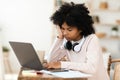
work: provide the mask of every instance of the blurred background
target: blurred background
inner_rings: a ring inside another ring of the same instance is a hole
[[[56,33],[55,26],[51,23],[49,18],[55,10],[59,8],[59,6],[63,4],[65,2],[69,2],[73,1],[75,3],[85,3],[86,7],[87,5],[89,10],[90,10],[90,14],[92,17],[94,21],[94,27],[96,31],[96,35],[99,37],[102,49],[103,49],[103,54],[106,53],[110,53],[112,56],[112,58],[120,58],[120,0],[0,0],[0,77],[1,75],[0,80],[17,80],[17,76],[20,70],[20,66],[21,67],[14,53],[9,44],[9,41],[13,41],[28,42],[32,43],[36,51],[45,51],[45,57],[47,57],[47,55],[56,35]]]

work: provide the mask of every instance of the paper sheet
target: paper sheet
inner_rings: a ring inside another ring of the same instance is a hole
[[[37,75],[35,71],[36,70],[23,70],[22,73],[22,75],[27,76],[36,76]]]
[[[82,73],[83,72],[69,70],[68,72],[52,72],[44,70],[39,71],[41,72],[53,75],[58,77],[67,78],[74,78],[87,77],[91,77],[93,75]]]

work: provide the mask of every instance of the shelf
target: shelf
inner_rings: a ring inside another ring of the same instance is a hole
[[[116,10],[108,9],[103,10],[101,9],[95,9],[90,11],[93,13],[96,12],[100,13],[98,12],[104,12],[107,13],[105,12],[116,13],[120,13],[120,10]]]
[[[107,7],[103,5],[103,10],[100,6],[101,3],[99,2],[97,3],[91,3],[92,7],[90,5],[90,15],[92,16],[94,23],[93,25],[96,31],[96,35],[99,39],[100,43],[101,46],[105,48],[104,50],[103,48],[103,51],[107,51],[111,53],[119,53],[120,51],[119,49],[120,45],[120,8],[118,8],[118,7],[120,0],[117,0],[117,2],[113,0],[110,0],[110,3],[109,0],[107,2],[109,3]],[[118,26],[119,30],[118,33],[118,37],[113,36],[111,36],[115,34],[112,32],[113,27],[116,27],[114,26]],[[119,55],[114,54],[117,56]],[[95,1],[97,2],[97,0]]]
[[[98,39],[105,40],[120,40],[120,37],[119,37],[109,36],[111,37],[106,37],[100,38]]]
[[[113,23],[94,23],[94,26],[104,26],[102,27],[107,26],[108,26],[112,27],[118,25],[116,26],[120,26],[120,24],[115,23],[117,24]]]

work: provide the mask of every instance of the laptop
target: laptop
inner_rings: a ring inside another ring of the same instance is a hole
[[[40,61],[40,60],[32,44],[31,43],[21,42],[9,41],[10,45],[12,48],[20,64],[23,68],[28,68],[36,70],[46,70],[43,66],[41,62]],[[49,69],[49,71],[56,72],[67,71],[69,70],[63,69],[59,68],[61,69]]]

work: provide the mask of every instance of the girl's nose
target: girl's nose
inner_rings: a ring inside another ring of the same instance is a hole
[[[67,35],[67,32],[65,31],[64,30],[63,35]]]

